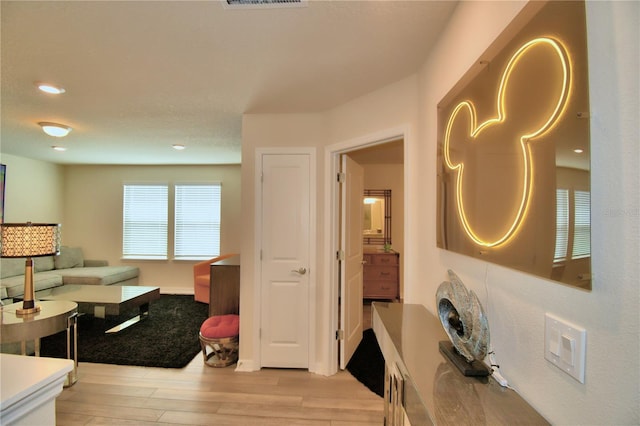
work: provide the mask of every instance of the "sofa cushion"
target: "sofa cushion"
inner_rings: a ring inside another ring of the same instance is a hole
[[[82,250],[80,247],[72,247],[62,246],[60,252],[61,253],[54,258],[55,269],[65,269],[84,266],[84,260]]]
[[[2,258],[0,261],[0,278],[4,278],[11,277],[19,275],[24,275],[25,269],[25,258]]]
[[[34,272],[38,272],[49,271],[54,269],[54,256],[45,256],[43,257],[37,257],[33,258],[33,264]]]
[[[90,267],[63,269],[56,270],[55,273],[61,275],[64,284],[108,285],[117,283],[138,277],[140,268],[131,266],[103,266],[101,267]]]
[[[36,292],[47,289],[57,287],[62,285],[62,277],[57,274],[49,272],[42,272],[34,275],[34,288]],[[24,275],[20,276],[16,276],[2,279],[2,286],[6,291],[6,297],[22,297],[24,294]]]
[[[0,278],[5,278],[20,275],[24,275],[26,258],[2,258],[0,261]],[[54,269],[54,261],[53,256],[46,256],[42,257],[36,257],[32,258],[34,272],[50,271]]]

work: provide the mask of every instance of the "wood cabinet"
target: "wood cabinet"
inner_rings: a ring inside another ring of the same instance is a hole
[[[365,251],[363,255],[363,298],[368,299],[399,299],[399,254],[394,252],[369,251]]]
[[[210,292],[209,315],[239,314],[240,282],[240,256],[238,255],[212,263],[210,267]]]

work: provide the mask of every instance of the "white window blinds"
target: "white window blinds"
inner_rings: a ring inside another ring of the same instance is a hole
[[[590,256],[590,192],[586,191],[574,191],[574,231],[573,240],[572,259],[582,258]]]
[[[567,189],[556,189],[556,240],[554,258],[554,262],[560,262],[566,260],[567,254],[568,237],[569,229],[569,198]]]
[[[221,196],[221,184],[179,184],[175,186],[175,218],[174,251],[175,258],[192,259],[213,257],[220,254],[220,226]]]
[[[149,185],[124,185],[123,216],[123,257],[139,259],[167,259],[168,210],[168,186],[159,184]]]

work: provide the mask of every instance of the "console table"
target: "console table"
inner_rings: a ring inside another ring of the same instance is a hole
[[[514,424],[545,425],[550,424],[513,390],[502,387],[491,378],[466,377],[440,353],[438,342],[448,338],[439,320],[421,305],[379,302],[373,302],[372,317],[373,329],[385,360],[385,425],[458,425],[462,424],[485,425],[510,425]]]

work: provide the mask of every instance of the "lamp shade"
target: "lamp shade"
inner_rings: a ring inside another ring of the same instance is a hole
[[[10,223],[0,224],[0,257],[9,258],[34,257],[54,255],[58,254],[60,250],[61,233],[59,224],[49,224],[29,223]]]

